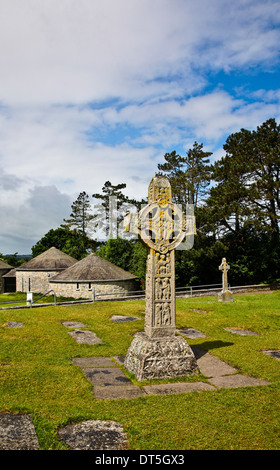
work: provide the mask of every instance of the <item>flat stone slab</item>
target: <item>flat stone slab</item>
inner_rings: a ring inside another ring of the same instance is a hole
[[[99,343],[102,343],[102,340],[99,338],[97,336],[94,332],[86,330],[82,330],[76,329],[72,331],[69,331],[68,334],[72,336],[74,340],[78,343],[91,344],[91,345]]]
[[[269,385],[270,382],[253,378],[245,375],[238,374],[238,370],[216,357],[198,347],[193,346],[192,349],[197,361],[198,368],[203,375],[207,377],[207,382],[183,382],[147,385],[142,386],[134,385],[121,369],[125,356],[116,356],[113,361],[110,357],[94,357],[72,358],[73,364],[81,367],[86,377],[93,385],[93,393],[96,399],[127,399],[150,395],[164,395],[184,393],[206,390],[207,391],[213,391],[219,388],[231,388],[264,385]]]
[[[118,367],[118,366],[113,360],[108,357],[80,357],[78,358],[72,358],[72,363],[78,366],[85,368],[97,368],[102,367],[100,368],[114,367]]]
[[[238,374],[234,374],[236,375],[219,376],[208,379],[210,383],[219,388],[233,388],[253,386],[264,385],[268,385],[271,383],[264,380],[257,379],[249,376]]]
[[[132,385],[121,386],[117,385],[105,386],[107,387],[101,386],[94,386],[93,391],[94,395],[96,399],[130,399],[145,395],[145,393],[139,386],[131,384]]]
[[[198,330],[197,330],[193,328],[185,328],[178,330],[179,333],[187,337],[192,339],[199,338],[205,338],[206,336],[206,335]]]
[[[140,320],[142,319],[137,317],[131,316],[114,315],[110,318],[111,321],[116,322],[122,322],[133,321]]]
[[[62,322],[62,325],[68,328],[80,328],[87,327],[87,325],[80,322],[74,321],[64,321],[66,322]]]
[[[58,438],[63,441],[73,450],[118,450],[127,449],[128,445],[127,441],[127,437],[123,430],[122,424],[112,421],[101,421],[89,420],[81,423],[68,425],[58,430]]]
[[[35,429],[33,423],[31,415],[19,415],[8,413],[0,413],[0,450],[39,450],[39,444]]]
[[[279,360],[280,360],[280,350],[263,350],[262,352],[270,356]]]
[[[99,385],[108,386],[115,385],[122,386],[126,385],[131,384],[131,382],[122,371],[119,367],[115,368],[107,368],[109,369],[101,368],[82,368],[83,372],[91,383],[94,385]]]
[[[227,331],[231,332],[231,333],[243,336],[250,335],[258,335],[260,334],[249,330],[248,330],[240,328],[223,328]]]
[[[230,374],[234,374],[238,372],[238,370],[226,363],[219,359],[219,358],[208,353],[206,353],[197,360],[198,367],[200,371],[204,376],[209,377],[218,377]]]
[[[180,382],[182,383],[172,383],[153,385],[147,385],[143,387],[146,393],[149,394],[164,395],[184,393],[196,391],[209,390],[215,390],[215,387],[203,382],[196,382],[186,383]]]
[[[10,321],[9,323],[8,321],[7,327],[10,328],[21,328],[23,327],[23,323],[14,321]]]
[[[189,309],[191,310],[198,313],[210,313],[206,310],[198,309],[194,308]]]

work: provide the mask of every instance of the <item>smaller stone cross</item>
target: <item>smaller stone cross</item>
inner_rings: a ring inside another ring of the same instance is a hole
[[[220,266],[219,265],[219,270],[223,271],[222,272],[222,291],[219,295],[219,301],[228,302],[229,302],[233,301],[232,294],[228,287],[228,271],[230,268],[226,261],[226,258],[224,257]]]
[[[219,270],[221,270],[223,275],[223,284],[222,282],[223,287],[223,291],[227,291],[228,289],[228,278],[227,273],[230,268],[226,261],[226,258],[223,258],[222,261],[221,265],[219,266]]]

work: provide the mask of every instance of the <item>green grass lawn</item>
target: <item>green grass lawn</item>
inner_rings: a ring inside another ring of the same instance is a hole
[[[0,412],[31,413],[42,450],[66,449],[57,438],[56,429],[64,425],[89,419],[113,420],[122,423],[129,440],[129,449],[149,450],[252,449],[280,449],[280,361],[263,353],[262,349],[280,349],[280,291],[269,293],[242,295],[234,295],[234,303],[228,304],[219,303],[216,297],[177,299],[177,328],[192,327],[205,333],[206,337],[188,341],[190,345],[197,345],[237,368],[241,373],[270,381],[271,385],[267,386],[217,390],[165,396],[148,396],[127,400],[95,400],[92,391],[92,386],[79,367],[72,365],[72,357],[124,355],[131,343],[133,333],[144,330],[145,301],[107,302],[80,305],[39,307],[32,309],[0,310],[1,349],[0,354]],[[103,340],[103,344],[89,345],[76,343],[61,322],[70,320],[83,322]],[[258,336],[238,336],[224,330],[225,327],[238,327],[257,332]],[[109,318],[115,314],[141,317],[139,321],[120,323],[112,323]],[[6,328],[8,321],[18,321],[24,324],[23,328]]]

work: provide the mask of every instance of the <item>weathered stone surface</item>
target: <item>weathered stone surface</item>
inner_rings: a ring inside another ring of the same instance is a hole
[[[264,353],[272,357],[280,360],[280,350],[263,350],[263,354]]]
[[[227,273],[230,268],[226,261],[226,258],[223,258],[222,261],[221,266],[220,264],[219,268],[222,272],[222,289],[221,293],[218,294],[218,300],[221,302],[233,302],[233,298],[232,293],[229,289],[228,286],[228,277]]]
[[[7,327],[10,328],[21,328],[23,327],[23,323],[14,321],[10,321],[9,323],[8,321]]]
[[[126,229],[130,231],[133,224],[133,231],[139,234],[149,248],[147,263],[145,297],[145,326],[143,334],[139,334],[134,338],[126,356],[124,366],[139,380],[147,380],[155,378],[169,378],[187,375],[197,369],[196,361],[192,351],[184,338],[175,336],[176,332],[176,307],[175,284],[175,258],[174,251],[182,242],[185,237],[194,234],[194,217],[189,217],[188,222],[178,206],[172,203],[171,186],[167,178],[156,176],[151,181],[148,191],[148,204],[132,219],[129,214],[125,220]]]
[[[102,343],[102,340],[99,338],[97,336],[94,332],[86,330],[85,331],[77,329],[74,330],[67,333],[72,336],[75,340],[77,343],[92,344]]]
[[[96,399],[130,399],[145,395],[145,392],[138,386],[132,384],[130,385],[122,386],[116,385],[112,385],[104,387],[105,386],[94,386],[93,392]]]
[[[73,450],[119,450],[127,448],[127,437],[123,430],[122,425],[116,422],[110,421],[101,421],[89,420],[81,423],[68,425],[58,430],[58,438],[63,441]]]
[[[123,322],[132,321],[141,320],[140,318],[133,316],[114,315],[113,315],[110,319],[111,321],[116,322]]]
[[[66,322],[62,322],[62,325],[68,328],[82,328],[87,327],[87,325],[80,322],[74,321],[64,321]]]
[[[219,376],[211,378],[210,377],[209,382],[211,383],[215,386],[221,388],[233,388],[264,385],[268,385],[271,383],[270,382],[263,380],[244,375],[240,374],[236,374],[234,375]]]
[[[19,415],[8,413],[0,413],[0,450],[39,450],[39,444],[38,440],[31,416],[29,415]]]
[[[212,391],[216,389],[207,383],[201,382],[193,382],[189,383],[173,383],[163,384],[151,385],[147,385],[143,387],[147,394],[166,395],[173,394],[186,393],[196,391],[208,390]]]
[[[105,386],[116,385],[120,386],[124,385],[131,384],[131,382],[122,371],[119,367],[114,368],[84,368],[82,369],[84,373],[90,382],[94,385],[101,385]]]
[[[183,337],[179,336],[159,338],[150,338],[144,333],[139,333],[135,335],[125,359],[124,366],[136,377],[138,381],[145,380],[170,378],[186,376],[197,370],[197,365],[195,357],[190,347],[187,342]]]
[[[197,360],[197,362],[200,372],[207,377],[219,377],[224,375],[233,374],[239,371],[238,370],[221,360],[219,358],[208,353],[206,353]]]
[[[182,334],[187,337],[192,339],[199,338],[205,338],[206,336],[206,335],[198,330],[197,330],[193,328],[184,328],[177,331],[181,334]]]
[[[233,296],[231,291],[227,290],[228,291],[224,291],[218,294],[218,300],[221,302],[233,302]]]
[[[224,328],[225,330],[235,334],[243,336],[250,335],[257,335],[260,334],[249,330],[248,330],[240,328]]]

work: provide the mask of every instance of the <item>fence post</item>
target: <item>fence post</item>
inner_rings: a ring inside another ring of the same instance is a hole
[[[31,292],[27,292],[26,305],[32,307],[33,299],[33,293]]]

